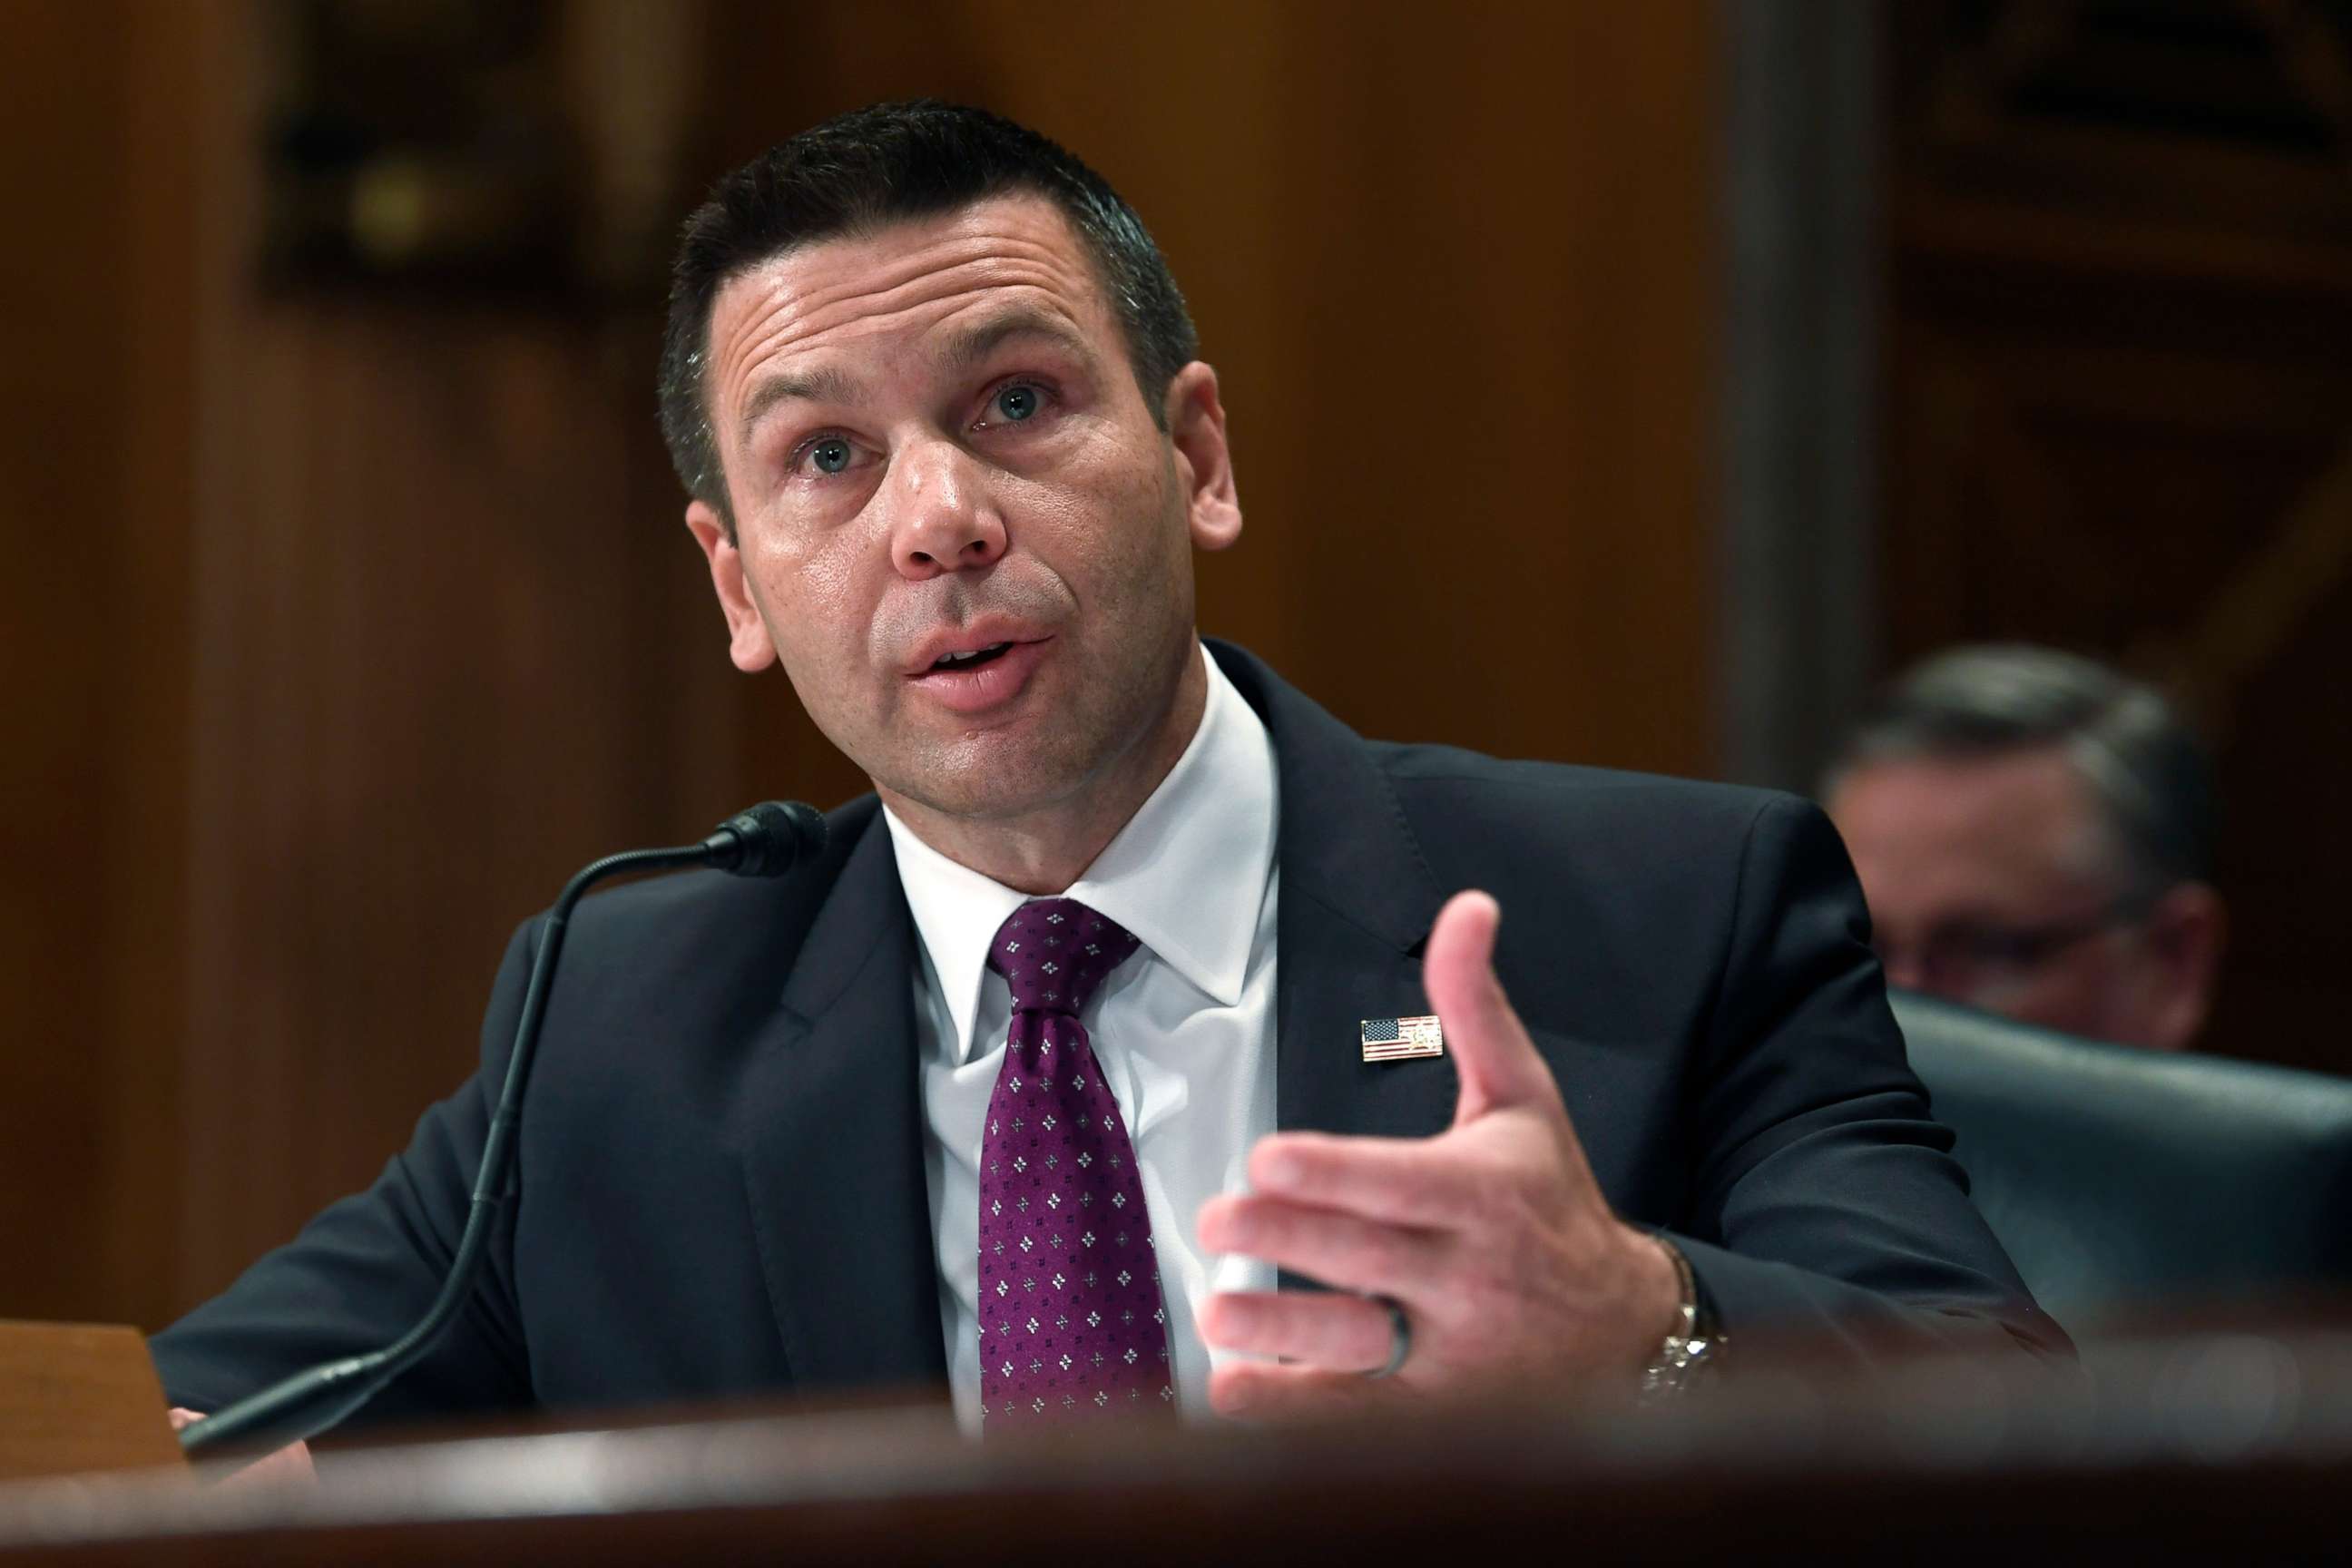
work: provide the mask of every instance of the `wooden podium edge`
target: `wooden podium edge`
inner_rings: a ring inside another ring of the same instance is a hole
[[[126,1326],[0,1321],[0,1480],[185,1465],[185,1461],[169,1420],[165,1398],[142,1334]]]

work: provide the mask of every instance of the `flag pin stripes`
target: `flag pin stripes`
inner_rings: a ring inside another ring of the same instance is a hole
[[[1444,1039],[1439,1019],[1434,1016],[1413,1017],[1365,1019],[1361,1021],[1361,1058],[1366,1063],[1443,1056]]]

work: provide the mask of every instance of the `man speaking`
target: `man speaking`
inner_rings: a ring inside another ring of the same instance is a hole
[[[1978,1217],[1903,1058],[1843,851],[1818,812],[1788,797],[1360,740],[1249,655],[1196,634],[1192,552],[1234,546],[1244,527],[1219,392],[1171,274],[1135,214],[1096,174],[1042,136],[981,111],[917,102],[860,110],[799,135],[725,179],[686,227],[670,301],[661,415],[740,669],[781,666],[816,724],[873,778],[875,794],[835,811],[823,859],[777,883],[696,873],[590,899],[574,917],[520,1136],[519,1182],[468,1308],[432,1354],[377,1396],[367,1417],[901,1386],[943,1388],[972,1430],[1169,1410],[1270,1417],[1551,1383],[1675,1389],[1727,1363],[1748,1334],[1807,1332],[1863,1355],[1941,1342],[2064,1351]],[[154,1342],[174,1403],[211,1410],[310,1362],[394,1339],[432,1300],[460,1230],[536,940],[523,928],[492,995],[480,1077],[427,1114],[386,1172]]]

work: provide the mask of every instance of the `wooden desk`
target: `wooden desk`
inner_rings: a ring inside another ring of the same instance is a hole
[[[2110,1352],[2099,1381],[1948,1362],[1920,1363],[1875,1382],[1762,1369],[1687,1407],[1454,1410],[1404,1421],[1274,1432],[1087,1430],[1053,1441],[966,1443],[939,1413],[760,1414],[635,1429],[461,1438],[325,1455],[316,1487],[219,1486],[215,1469],[184,1479],[106,1478],[0,1488],[0,1563],[583,1563],[712,1561],[1089,1564],[1317,1562],[1365,1555],[1444,1564],[1519,1558],[1791,1560],[1869,1552],[1909,1562],[2018,1563],[2086,1552],[2153,1561],[2340,1552],[2352,1475],[2352,1333],[2238,1332],[2149,1339]]]

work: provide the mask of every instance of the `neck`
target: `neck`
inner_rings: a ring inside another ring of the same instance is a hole
[[[1164,717],[1077,790],[1050,804],[1013,816],[975,819],[938,811],[877,782],[877,794],[907,826],[938,853],[1006,887],[1031,896],[1054,896],[1064,892],[1084,874],[1174,768],[1203,721],[1207,694],[1206,653],[1195,641]]]

